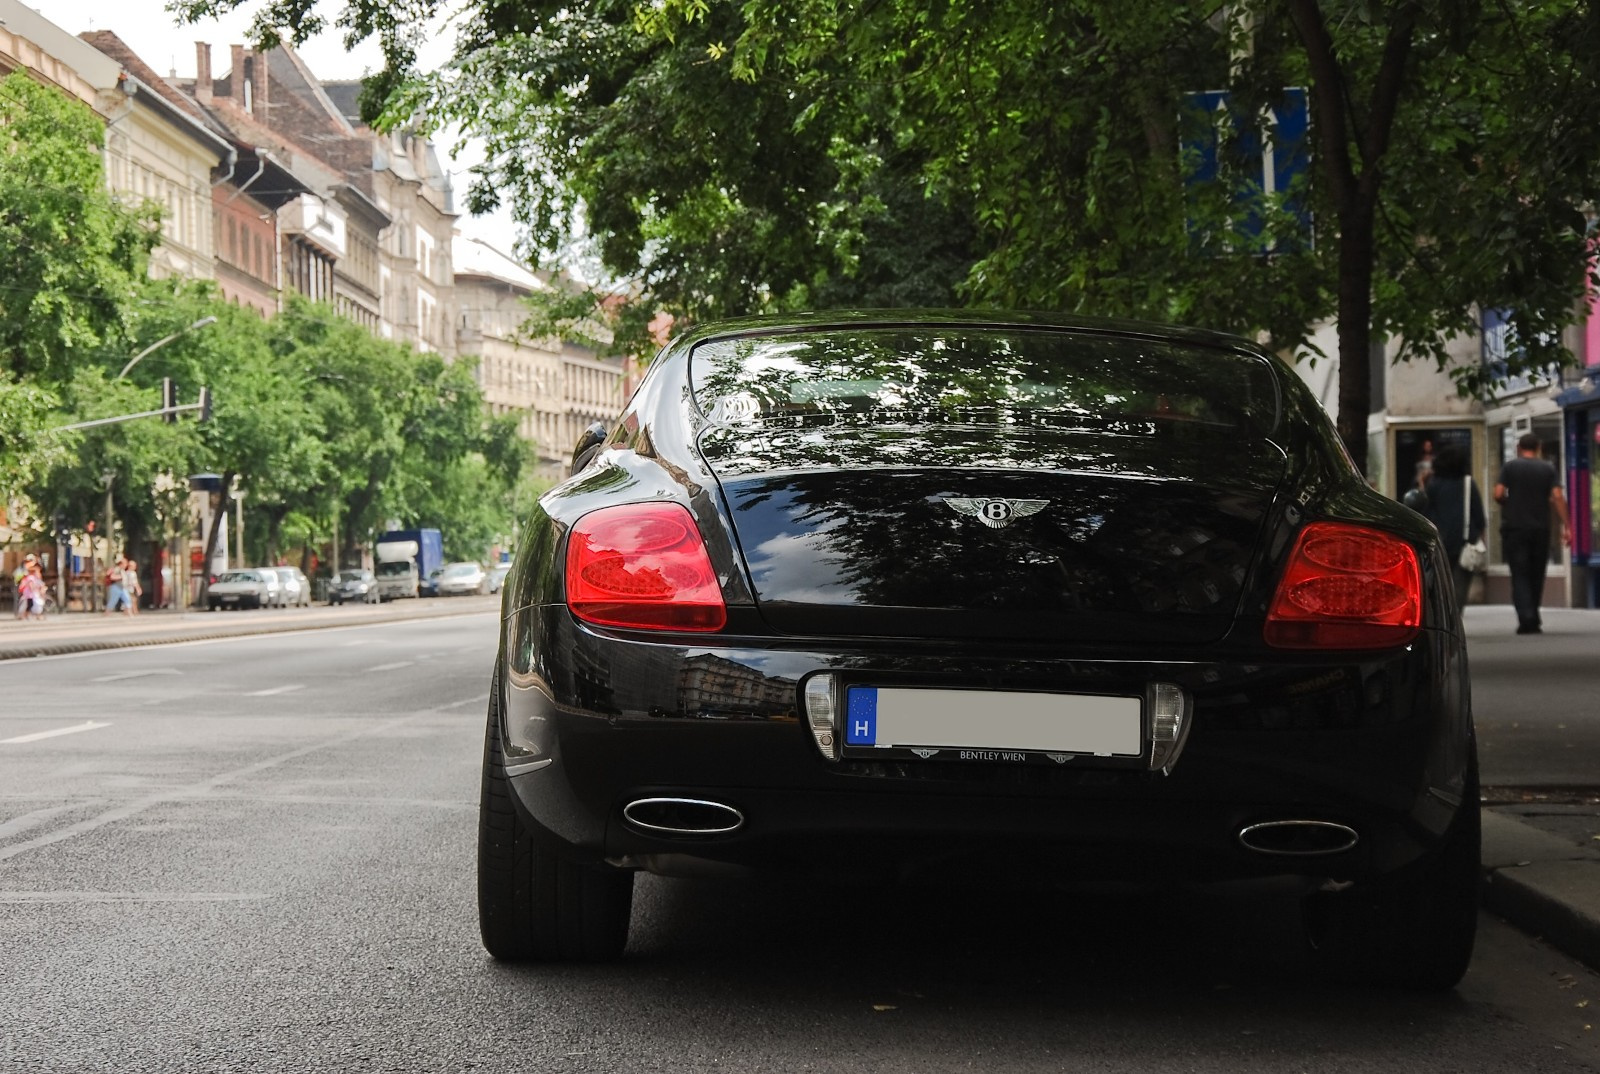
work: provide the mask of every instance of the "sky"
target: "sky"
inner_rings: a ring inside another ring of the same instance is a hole
[[[249,24],[260,4],[247,2],[223,18],[181,25],[166,10],[166,0],[21,0],[60,27],[75,34],[90,30],[112,30],[159,75],[168,76],[175,71],[178,80],[191,79],[195,76],[195,41],[211,43],[214,74],[226,73],[230,44],[246,43]],[[363,42],[353,53],[344,49],[341,32],[334,28],[296,48],[314,74],[323,80],[357,79],[381,67],[381,54],[375,42]],[[441,131],[434,139],[444,165],[452,174],[458,210],[462,209],[469,178],[466,170],[483,156],[480,145]],[[457,223],[464,236],[481,238],[507,251],[514,226],[505,212],[474,219],[463,214]],[[423,53],[423,62],[441,62],[448,54],[449,37],[442,35],[433,40],[440,53],[435,58]],[[318,11],[331,21],[343,7],[342,0],[324,0]]]

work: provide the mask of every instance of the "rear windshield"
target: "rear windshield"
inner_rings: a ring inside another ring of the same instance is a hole
[[[227,571],[220,576],[218,581],[234,583],[239,582],[256,582],[261,580],[255,573],[248,571]]]
[[[1268,437],[1278,421],[1279,388],[1269,360],[1253,355],[1176,342],[1088,332],[977,327],[914,327],[837,330],[715,340],[698,345],[690,360],[695,401],[712,422],[728,425],[810,424],[842,421],[1048,427],[1138,435],[1175,422],[1228,437]]]

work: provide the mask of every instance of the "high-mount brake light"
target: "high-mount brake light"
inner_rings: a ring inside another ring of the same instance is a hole
[[[690,513],[680,504],[659,502],[623,505],[599,509],[578,519],[569,534],[565,576],[568,607],[578,619],[599,625],[643,629],[710,632],[722,629],[727,617],[720,587],[701,536]]]
[[[1314,522],[1301,530],[1273,599],[1265,625],[1264,640],[1274,647],[1302,649],[1360,649],[1393,647],[1409,643],[1420,631],[1422,607],[1421,573],[1415,549],[1400,537],[1363,526],[1339,522]]]

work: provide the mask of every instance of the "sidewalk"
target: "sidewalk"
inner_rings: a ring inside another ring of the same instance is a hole
[[[1486,805],[1483,811],[1484,907],[1600,970],[1600,773],[1596,773],[1592,786],[1564,794],[1531,795],[1523,802]],[[146,611],[135,617],[68,612],[43,621],[22,622],[0,617],[0,660],[276,632],[341,627],[361,624],[498,611],[498,596],[404,601],[381,605],[350,605],[234,612]],[[1510,606],[1472,606],[1465,610],[1466,631],[1471,645],[1498,645],[1510,640],[1516,621]],[[1600,652],[1600,610],[1544,609],[1546,633],[1594,638],[1593,652]]]
[[[9,614],[0,616],[0,661],[33,657],[300,630],[323,629],[363,624],[499,611],[499,596],[408,600],[376,605],[356,604],[337,605],[313,604],[309,607],[212,612],[196,610],[143,610],[137,615],[71,612],[57,613],[44,620],[19,621]]]
[[[1571,788],[1562,793],[1526,794],[1523,802],[1485,805],[1483,813],[1484,908],[1600,970],[1600,772],[1595,772],[1587,787]],[[1544,637],[1514,637],[1516,617],[1510,605],[1474,605],[1466,608],[1464,618],[1470,653],[1504,645],[1539,647],[1543,638],[1582,639],[1579,651],[1600,652],[1600,610],[1543,608]]]

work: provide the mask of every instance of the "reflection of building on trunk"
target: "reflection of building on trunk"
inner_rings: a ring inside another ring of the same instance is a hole
[[[628,717],[787,720],[796,719],[796,681],[790,678],[766,675],[758,669],[711,653],[685,657],[682,650],[669,646],[635,645],[625,663],[600,664],[588,659],[580,646],[572,655],[576,691],[583,706]],[[655,706],[660,682],[676,677],[678,685],[678,710],[667,712]]]
[[[756,669],[713,654],[702,654],[686,660],[679,676],[680,711],[685,715],[713,718],[768,718],[776,716],[793,716],[796,693],[794,679],[765,675]]]

